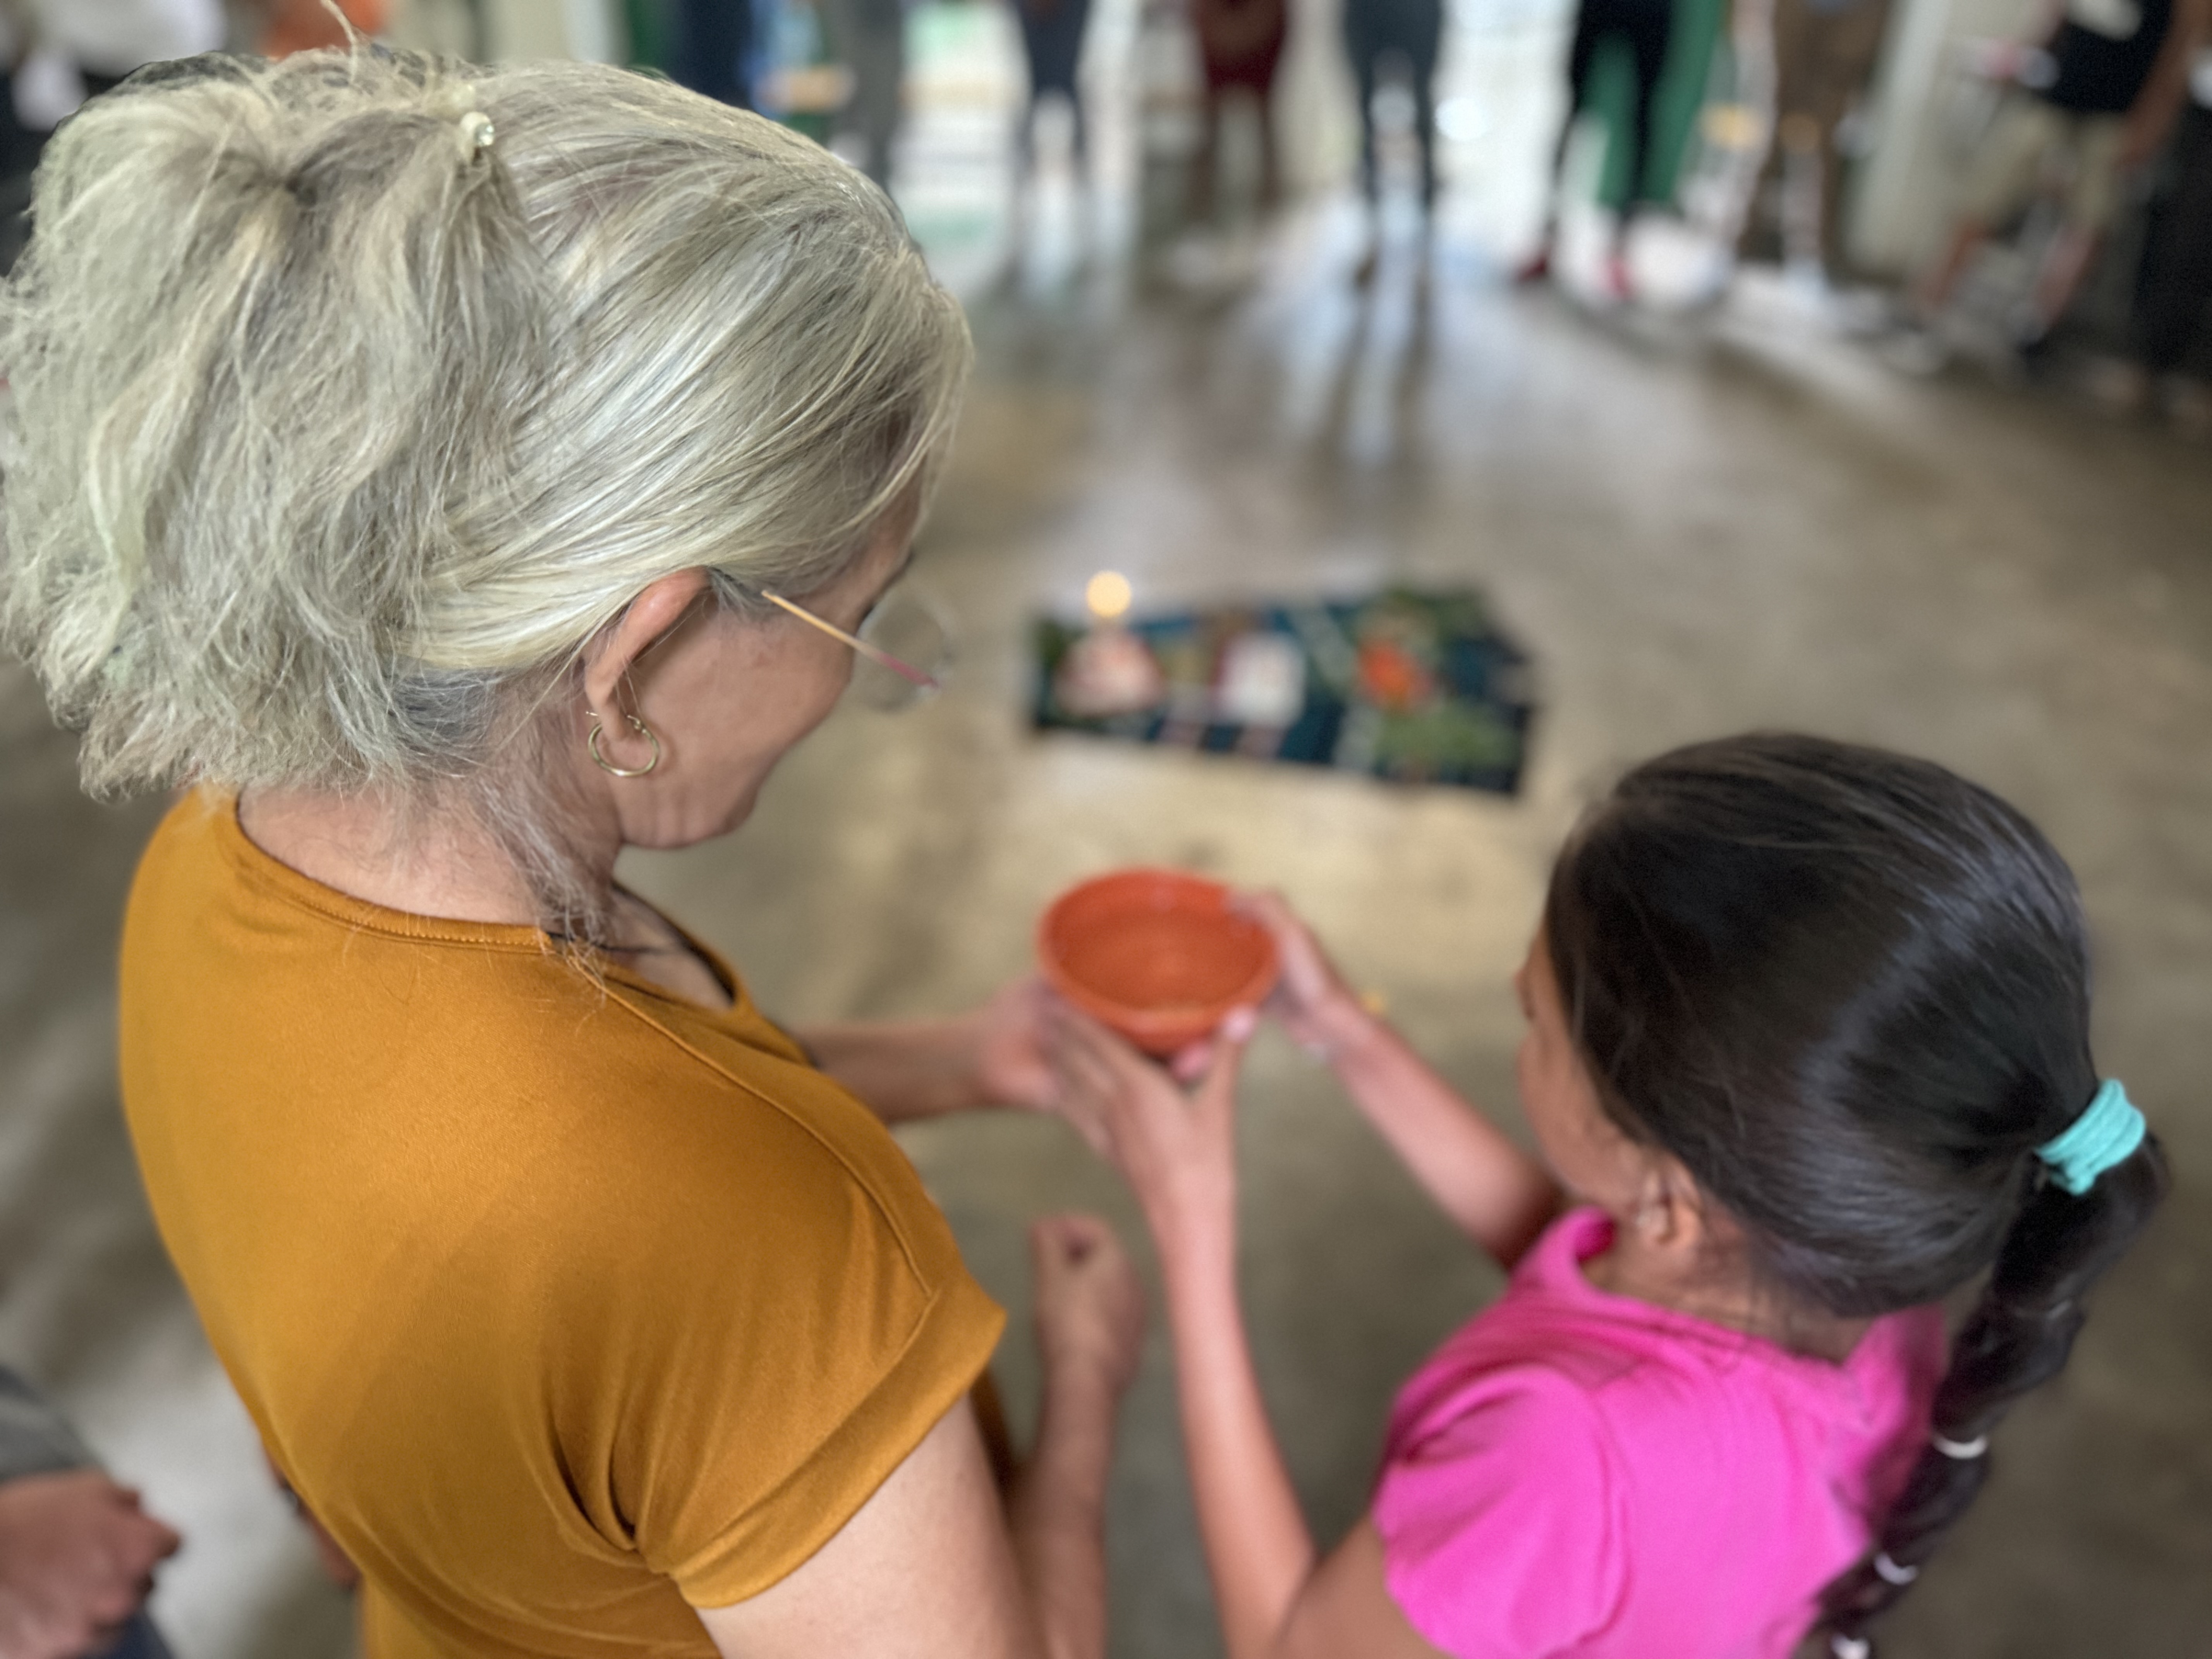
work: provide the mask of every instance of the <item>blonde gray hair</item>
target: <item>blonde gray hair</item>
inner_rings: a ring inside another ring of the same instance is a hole
[[[267,63],[212,58],[156,69],[88,106],[55,136],[37,180],[31,248],[0,300],[0,360],[9,378],[0,624],[42,677],[58,715],[83,729],[82,775],[100,792],[188,778],[233,787],[416,789],[483,773],[528,724],[517,715],[648,582],[704,566],[725,601],[817,590],[849,569],[887,506],[932,466],[954,419],[970,355],[964,323],[879,191],[833,155],[774,124],[632,72],[568,62],[477,70],[364,48]]]

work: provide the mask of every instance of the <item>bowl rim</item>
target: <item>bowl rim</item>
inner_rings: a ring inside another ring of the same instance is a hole
[[[1281,968],[1273,941],[1261,924],[1227,910],[1231,885],[1194,872],[1163,866],[1140,865],[1117,867],[1075,882],[1055,896],[1038,919],[1036,943],[1037,957],[1047,980],[1057,993],[1103,1023],[1138,1039],[1196,1041],[1238,1006],[1257,1006],[1273,988]],[[1231,995],[1213,1005],[1188,1005],[1170,1009],[1147,1008],[1115,1000],[1083,983],[1069,972],[1054,947],[1054,926],[1073,901],[1104,884],[1148,879],[1207,902],[1207,905],[1259,940],[1261,963]]]

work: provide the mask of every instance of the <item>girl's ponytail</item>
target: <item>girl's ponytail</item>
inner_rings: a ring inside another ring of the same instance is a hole
[[[1899,1601],[1988,1479],[1990,1435],[2017,1400],[2060,1372],[2087,1314],[2084,1301],[2094,1283],[2127,1249],[2162,1199],[2170,1182],[2166,1163],[2157,1140],[2146,1133],[2132,1151],[2075,1193],[2053,1175],[2041,1178],[2007,1236],[1980,1300],[1955,1339],[1949,1365],[1934,1401],[1931,1437],[1880,1530],[1876,1552],[1830,1585],[1822,1597],[1822,1626],[1836,1659],[1860,1659],[1870,1650],[1864,1632],[1872,1620]]]

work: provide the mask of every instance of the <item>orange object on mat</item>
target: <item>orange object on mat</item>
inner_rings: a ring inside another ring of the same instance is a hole
[[[1156,1057],[1171,1054],[1211,1033],[1236,1007],[1257,1006],[1273,987],[1278,966],[1273,942],[1262,927],[1230,908],[1230,890],[1220,884],[1175,871],[1138,868],[1114,872],[1079,884],[1056,899],[1039,925],[1039,956],[1048,980],[1061,995]]]

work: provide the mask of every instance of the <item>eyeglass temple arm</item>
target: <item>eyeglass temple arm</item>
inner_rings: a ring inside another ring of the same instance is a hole
[[[934,677],[823,619],[774,592],[761,589],[762,597],[781,610],[837,640],[874,663],[897,674],[916,686],[931,690],[941,690],[941,683]]]

